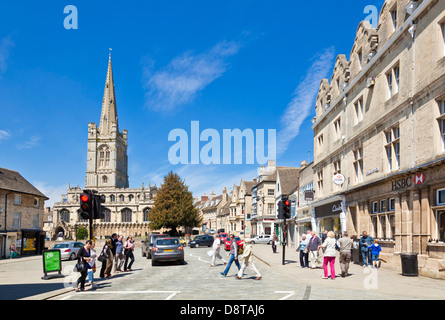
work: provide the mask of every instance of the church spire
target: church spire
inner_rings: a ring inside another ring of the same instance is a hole
[[[102,105],[102,109],[100,121],[99,131],[101,135],[111,135],[113,126],[115,123],[116,127],[116,133],[119,133],[117,112],[115,95],[113,75],[111,57],[111,50],[110,48],[108,67],[105,86],[103,100]]]

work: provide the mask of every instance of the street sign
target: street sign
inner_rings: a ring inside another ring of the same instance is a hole
[[[44,250],[42,254],[43,262],[43,269],[44,275],[41,279],[47,280],[53,278],[65,277],[61,274],[62,268],[60,250],[56,249],[53,250]],[[54,274],[48,275],[49,272],[57,272],[57,274]]]
[[[337,185],[341,185],[345,182],[345,178],[343,174],[339,173],[340,174],[335,174],[333,177],[333,182]]]

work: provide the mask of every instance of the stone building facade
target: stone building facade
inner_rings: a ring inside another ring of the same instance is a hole
[[[99,128],[95,123],[89,122],[88,127],[87,152],[87,167],[85,179],[85,188],[68,186],[66,194],[62,195],[61,201],[55,203],[52,209],[53,223],[52,237],[63,231],[64,238],[75,239],[77,228],[81,226],[88,228],[89,222],[81,218],[79,210],[80,197],[84,189],[97,190],[99,194],[104,195],[106,200],[104,207],[105,219],[94,220],[94,234],[96,238],[103,238],[108,237],[113,233],[136,236],[144,236],[150,232],[148,214],[154,204],[154,198],[157,188],[150,185],[144,186],[143,182],[141,188],[129,188],[128,169],[127,142],[128,130],[119,131],[112,65],[110,54],[106,79]]]
[[[445,279],[445,213],[444,209],[445,179],[445,2],[434,0],[413,1],[403,0],[387,0],[382,7],[377,28],[373,29],[369,22],[360,22],[348,62],[344,55],[338,55],[331,80],[321,80],[316,105],[316,116],[313,120],[314,140],[314,187],[316,199],[313,203],[316,227],[319,232],[326,228],[326,219],[334,219],[334,224],[329,226],[339,231],[348,231],[350,235],[360,235],[363,231],[380,240],[383,251],[381,256],[385,267],[401,270],[400,253],[418,253],[419,274]],[[344,175],[344,182],[340,184],[333,183],[333,176],[339,174]]]
[[[9,258],[11,244],[15,244],[18,255],[26,255],[41,254],[44,248],[45,240],[45,233],[43,229],[44,219],[44,201],[49,199],[37,189],[16,171],[0,168],[0,258]]]

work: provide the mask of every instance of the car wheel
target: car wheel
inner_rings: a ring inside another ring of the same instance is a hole
[[[70,256],[69,259],[70,260],[75,260],[77,255],[73,252]]]
[[[250,241],[250,244],[255,244],[255,242],[254,241]]]
[[[157,266],[158,264],[153,258],[152,261],[152,266]]]
[[[184,259],[180,259],[182,260],[178,260],[178,264],[180,265],[184,265],[185,262]]]

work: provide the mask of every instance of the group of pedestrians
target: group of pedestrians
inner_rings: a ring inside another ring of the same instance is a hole
[[[343,232],[341,238],[336,241],[334,232],[325,230],[320,238],[314,231],[309,229],[302,237],[298,248],[300,255],[300,266],[303,268],[310,268],[315,269],[318,267],[323,267],[323,279],[328,279],[328,271],[330,271],[330,277],[334,280],[336,276],[335,271],[335,260],[338,252],[341,271],[341,277],[347,277],[353,249],[354,242],[349,236],[347,232]],[[379,253],[381,249],[378,241],[367,235],[367,232],[363,232],[359,242],[360,249],[362,256],[363,267],[368,266],[368,263],[378,268],[379,263]]]
[[[251,244],[244,244],[241,253],[234,235],[232,233],[229,237],[230,241],[230,250],[228,254],[229,260],[227,261],[222,257],[220,253],[221,244],[221,240],[216,233],[214,239],[212,250],[212,261],[209,267],[215,267],[216,258],[220,259],[226,267],[224,271],[219,274],[226,277],[233,263],[238,267],[238,272],[236,278],[241,280],[245,270],[248,267],[254,271],[256,275],[255,280],[259,280],[263,278],[260,273],[256,267],[253,261],[253,253]],[[239,260],[241,260],[241,264],[240,264]]]
[[[87,275],[92,288],[96,288],[94,281],[94,273],[96,270],[96,261],[98,260],[102,263],[100,271],[100,278],[113,278],[112,271],[114,265],[114,272],[132,271],[131,267],[135,261],[134,256],[134,242],[131,236],[127,237],[126,241],[123,241],[123,236],[114,233],[105,243],[99,256],[95,250],[95,242],[92,240],[87,240],[85,245],[80,249],[77,255],[78,263],[84,264],[86,268],[82,268],[81,274],[76,283],[76,291],[83,291],[85,288],[85,284]],[[123,265],[124,270],[121,269]]]

